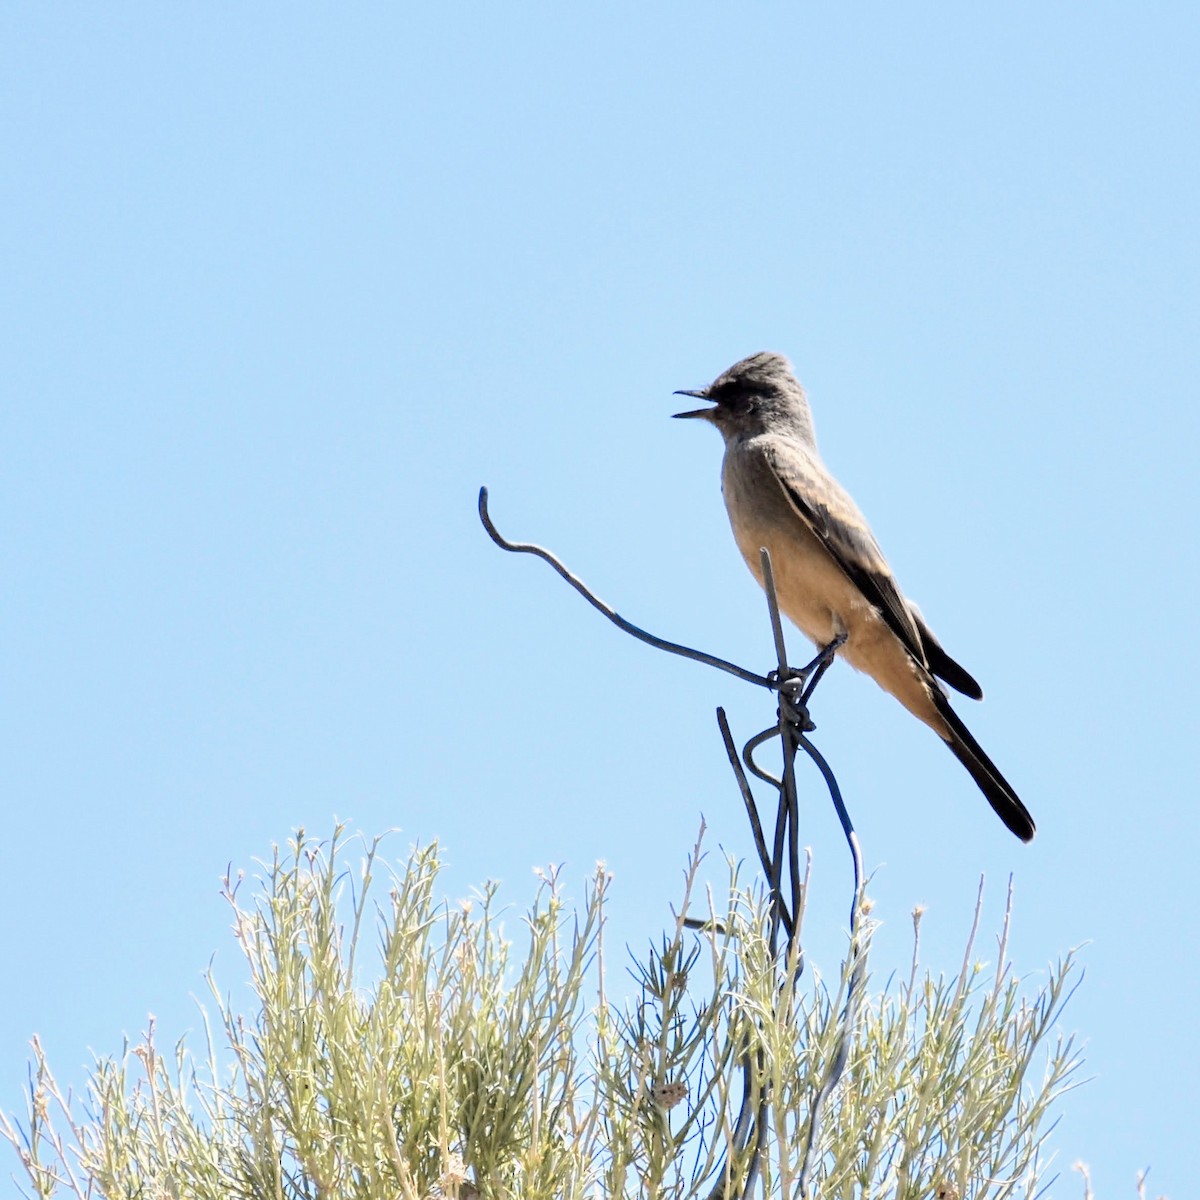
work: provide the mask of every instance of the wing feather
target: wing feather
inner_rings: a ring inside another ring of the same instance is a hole
[[[809,453],[780,455],[772,447],[766,447],[766,459],[795,512],[814,533],[846,576],[878,611],[891,630],[915,659],[928,670],[929,664],[917,622],[899,590],[883,555],[862,514],[847,493]]]
[[[914,617],[931,672],[961,693],[975,700],[983,700],[983,690],[977,681],[964,668],[948,655],[928,626],[919,610],[910,600],[908,604]]]

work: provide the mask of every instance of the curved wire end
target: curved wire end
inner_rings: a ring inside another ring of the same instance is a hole
[[[512,551],[517,548],[502,537],[493,523],[488,510],[488,489],[485,485],[480,488],[478,500],[478,511],[481,522],[489,536],[495,543],[503,549]]]
[[[659,638],[628,621],[593,593],[582,580],[575,576],[555,554],[534,543],[510,541],[501,535],[492,520],[488,508],[488,488],[482,485],[479,492],[478,511],[481,522],[493,542],[502,549],[510,552],[532,554],[544,560],[590,604],[625,632],[656,648],[712,666],[753,684],[769,688],[774,685],[767,678],[712,655]]]

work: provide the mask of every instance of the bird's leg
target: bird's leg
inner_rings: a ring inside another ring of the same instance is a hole
[[[846,641],[848,635],[844,632],[839,632],[802,671],[801,675],[806,678],[812,672],[812,678],[808,682],[802,693],[801,702],[805,703],[812,694],[823,675],[833,662],[837,652]]]

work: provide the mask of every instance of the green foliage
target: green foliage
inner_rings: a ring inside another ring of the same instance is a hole
[[[118,1059],[97,1062],[84,1106],[61,1093],[36,1042],[29,1110],[23,1122],[0,1118],[34,1196],[218,1200],[423,1200],[431,1196],[569,1200],[576,1197],[695,1197],[737,1193],[755,1156],[735,1135],[740,1115],[769,1113],[757,1167],[764,1196],[797,1197],[815,1100],[837,1048],[850,973],[844,967],[835,988],[772,960],[762,895],[732,880],[721,905],[706,900],[699,933],[690,928],[699,849],[691,861],[675,924],[635,967],[636,994],[625,1003],[611,999],[602,923],[609,878],[598,868],[577,913],[564,904],[556,874],[545,874],[524,919],[519,953],[502,929],[494,885],[457,907],[437,899],[437,848],[415,849],[400,872],[383,872],[377,840],[350,876],[340,828],[324,847],[300,836],[271,863],[259,894],[244,902],[239,882],[226,889],[258,1004],[252,1017],[237,1013],[210,980],[218,1014],[199,1060],[182,1043],[164,1055],[150,1031]],[[906,979],[865,999],[850,1030],[846,1071],[826,1102],[813,1151],[810,1194],[824,1198],[1035,1197],[1045,1185],[1044,1141],[1052,1103],[1071,1085],[1080,1061],[1073,1039],[1052,1032],[1076,969],[1067,955],[1029,995],[1006,963],[1004,931],[994,967],[974,961],[974,932],[960,972],[951,980],[922,974],[915,953]],[[863,912],[857,962],[869,962],[871,921]],[[386,874],[387,898],[375,901],[378,874]]]

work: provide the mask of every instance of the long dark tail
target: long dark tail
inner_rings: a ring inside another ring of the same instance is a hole
[[[979,745],[940,691],[934,689],[934,697],[940,714],[951,732],[945,742],[970,774],[994,810],[1010,831],[1023,841],[1028,843],[1034,836],[1036,828],[1031,815],[1003,776]]]

